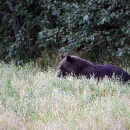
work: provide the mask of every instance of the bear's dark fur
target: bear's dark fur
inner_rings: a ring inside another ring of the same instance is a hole
[[[117,77],[124,82],[126,82],[130,80],[130,75],[125,71],[121,68],[113,65],[95,65],[92,63],[88,61],[83,59],[76,56],[66,56],[62,54],[60,54],[61,61],[60,64],[60,71],[59,71],[57,76],[59,77],[63,76],[63,77],[69,74],[73,74],[73,76],[78,76],[83,75],[87,77],[88,78],[89,78],[94,75],[94,77],[98,79],[99,80],[100,78],[104,78],[106,75],[109,79],[110,77],[111,79],[114,74],[116,78]]]

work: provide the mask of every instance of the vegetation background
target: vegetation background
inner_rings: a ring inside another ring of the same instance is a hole
[[[96,63],[102,63],[107,61],[114,64],[130,65],[130,59],[129,61],[130,53],[130,1],[128,0],[77,0],[37,0],[39,1],[31,0],[1,0],[0,3],[0,59],[8,62],[11,60],[17,61],[22,60],[29,63],[30,59],[37,61],[44,66],[53,65],[57,60],[57,55],[61,52],[65,54],[71,54],[78,55],[84,58],[86,58]]]

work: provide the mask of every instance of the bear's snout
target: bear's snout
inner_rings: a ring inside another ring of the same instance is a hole
[[[63,77],[64,77],[68,74],[70,73],[65,72],[61,70],[60,70],[57,75],[57,77],[60,77],[58,78]]]
[[[61,75],[61,71],[59,71],[57,75],[57,77],[59,77],[60,79]]]

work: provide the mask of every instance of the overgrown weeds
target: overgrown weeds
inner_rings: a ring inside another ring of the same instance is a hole
[[[31,130],[35,129],[56,130],[64,130],[69,129],[73,130],[77,129],[83,130],[85,129],[90,130],[100,130],[109,129],[113,130],[118,129],[126,129],[126,130],[130,129],[130,87],[128,84],[124,85],[117,81],[113,82],[108,79],[107,78],[97,84],[96,80],[92,78],[91,79],[87,79],[83,77],[79,79],[74,78],[69,76],[65,80],[56,77],[56,70],[50,69],[46,71],[42,71],[36,66],[29,64],[23,67],[17,67],[13,65],[6,65],[1,63],[0,66],[0,129],[16,129]]]

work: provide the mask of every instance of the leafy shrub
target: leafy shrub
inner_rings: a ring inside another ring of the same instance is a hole
[[[90,59],[96,62],[110,61],[116,64],[123,61],[125,63],[129,64],[130,46],[129,42],[130,40],[130,3],[128,0],[122,1],[98,0],[93,0],[81,1],[77,0],[73,1],[65,0],[67,1],[60,1],[46,0],[37,2],[33,0],[28,0],[24,2],[20,1],[12,2],[13,5],[11,6],[11,3],[7,2],[1,1],[0,8],[2,11],[0,18],[2,18],[1,24],[6,24],[6,26],[2,26],[0,33],[2,37],[0,40],[2,50],[0,54],[2,58],[8,57],[16,59],[23,59],[27,61],[30,59],[36,59],[37,57],[41,57],[44,59],[47,57],[42,57],[42,51],[51,57],[53,53],[55,54],[60,52],[68,54],[74,54],[78,52],[82,57]],[[11,11],[11,7],[15,10]],[[16,24],[14,27],[14,22]],[[4,45],[8,45],[5,47]]]

